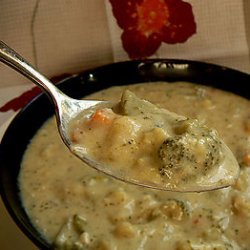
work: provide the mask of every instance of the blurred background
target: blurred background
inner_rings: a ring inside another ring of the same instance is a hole
[[[160,0],[127,1],[123,0],[37,0],[0,0],[0,39],[6,43],[21,54],[49,78],[66,74],[73,74],[91,68],[109,63],[134,59],[130,49],[125,43],[130,39],[134,43],[133,36],[125,41],[124,36],[126,29],[132,23],[126,22],[126,13],[131,13],[131,8],[128,2],[152,3]],[[184,15],[191,15],[195,24],[195,31],[183,40],[177,38],[175,42],[162,41],[158,47],[149,54],[145,54],[144,57],[153,58],[174,58],[189,59],[209,62],[233,68],[250,74],[250,0],[205,0],[201,1],[189,0],[176,0],[180,7],[180,12],[170,8],[168,14],[177,16],[182,22],[179,26],[184,25],[188,21]],[[34,85],[8,67],[0,63],[0,107],[12,99],[31,89]],[[7,250],[18,249],[36,249],[14,224],[7,214],[1,202],[0,205],[0,237],[1,249]],[[0,125],[2,134],[6,122],[16,113],[10,109],[0,113]],[[184,2],[189,4],[189,9],[185,9]],[[149,4],[147,8],[154,7],[154,4]],[[169,22],[172,27],[178,27],[173,23]],[[150,27],[141,23],[140,27]],[[137,46],[145,46],[143,42]],[[164,0],[166,4],[172,1]]]

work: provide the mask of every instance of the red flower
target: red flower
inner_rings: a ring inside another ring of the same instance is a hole
[[[121,37],[124,49],[125,49],[131,59],[145,58],[152,55],[160,46],[162,42],[172,44],[185,42],[188,38],[196,32],[196,25],[191,5],[181,0],[110,0],[113,9],[113,13],[119,26],[124,30]]]

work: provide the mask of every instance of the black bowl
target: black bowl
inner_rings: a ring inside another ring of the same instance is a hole
[[[229,91],[244,97],[250,99],[250,93],[249,89],[250,79],[250,75],[231,69],[215,65],[193,61],[181,60],[162,59],[160,60],[132,61],[116,63],[104,66],[69,77],[60,82],[58,85],[61,90],[73,98],[81,98],[86,95],[105,88],[116,85],[124,85],[144,82],[167,81],[173,83],[177,81],[187,81],[210,86]],[[19,194],[19,189],[17,181],[18,176],[23,155],[31,139],[44,122],[54,113],[52,104],[43,93],[33,100],[23,109],[18,114],[11,123],[3,137],[0,148],[0,190],[3,201],[7,209],[15,222],[34,243],[41,249],[49,249],[50,245],[43,239],[31,223],[22,206]]]

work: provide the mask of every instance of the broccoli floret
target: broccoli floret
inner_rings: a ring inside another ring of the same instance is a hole
[[[219,164],[221,160],[221,144],[217,139],[215,131],[209,129],[205,126],[202,126],[198,121],[194,120],[186,120],[182,121],[178,121],[174,129],[175,133],[174,135],[166,139],[162,144],[159,149],[159,157],[162,163],[159,168],[160,174],[169,178],[175,173],[179,173],[182,171],[183,178],[191,178],[199,177],[196,172],[198,171],[199,175],[206,175],[208,170]]]

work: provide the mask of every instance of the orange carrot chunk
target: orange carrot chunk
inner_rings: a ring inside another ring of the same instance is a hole
[[[250,168],[250,154],[248,153],[244,155],[242,161],[243,165],[245,166],[249,166]]]
[[[91,116],[90,120],[90,124],[97,123],[101,124],[105,124],[107,125],[111,123],[113,119],[115,114],[113,112],[111,109],[98,109],[100,110],[96,110],[95,113]]]

